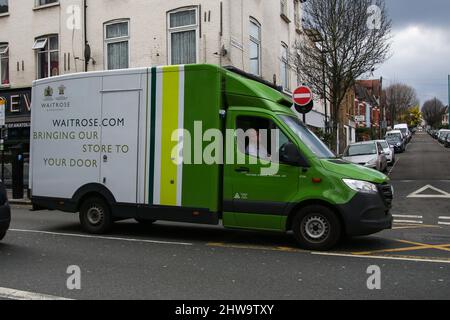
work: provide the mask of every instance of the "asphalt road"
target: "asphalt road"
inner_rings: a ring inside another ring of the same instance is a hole
[[[396,189],[394,212],[397,222],[394,229],[369,237],[347,240],[331,253],[316,253],[297,249],[291,235],[226,230],[219,227],[199,226],[159,222],[152,227],[144,227],[131,221],[119,222],[108,236],[100,237],[81,234],[76,216],[57,212],[31,212],[25,207],[14,207],[12,229],[0,246],[0,296],[42,298],[41,294],[74,299],[220,299],[415,299],[450,299],[450,226],[438,223],[450,220],[441,219],[450,215],[450,199],[431,188],[415,195],[420,198],[406,198],[428,184],[450,194],[450,149],[444,149],[425,134],[418,134],[392,170],[391,177]],[[67,285],[67,267],[77,265],[81,272],[81,290],[68,290]],[[368,267],[376,265],[381,269],[381,290],[368,290]]]

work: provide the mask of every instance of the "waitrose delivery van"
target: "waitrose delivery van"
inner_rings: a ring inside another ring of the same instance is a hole
[[[269,85],[237,71],[208,65],[186,65],[75,74],[34,81],[31,140],[31,189],[33,205],[37,208],[79,213],[81,225],[86,232],[105,233],[114,221],[134,218],[144,224],[160,220],[217,225],[232,228],[287,232],[292,230],[301,247],[317,250],[331,249],[343,235],[356,236],[372,234],[392,227],[392,217],[390,213],[393,191],[387,177],[379,172],[339,160],[298,118],[292,108],[292,100]],[[259,140],[266,129],[278,144],[268,144],[264,153],[251,151],[250,138],[239,144],[237,132],[255,131]]]

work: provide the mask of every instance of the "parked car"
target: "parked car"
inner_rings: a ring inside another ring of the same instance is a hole
[[[444,137],[446,137],[446,134],[450,133],[450,130],[446,129],[441,129],[443,130],[439,130],[437,134],[437,138],[440,143],[444,144],[445,140],[444,142]]]
[[[405,138],[406,139],[406,143],[408,143],[410,142],[412,138],[412,134],[407,124],[399,124],[394,126],[394,130],[400,130]]]
[[[404,152],[406,148],[404,143],[401,138],[392,135],[387,137],[386,140],[390,146],[390,147],[394,148],[394,152],[397,153],[402,153]]]
[[[376,141],[370,141],[366,142],[362,142],[349,145],[346,149],[343,155],[343,159],[350,162],[383,172],[386,172],[388,167],[387,160],[386,156],[380,143]]]
[[[9,229],[11,217],[10,208],[7,196],[7,192],[5,187],[2,181],[0,181],[0,240],[2,240],[5,236],[8,229]]]
[[[407,140],[406,136],[403,134],[401,130],[392,130],[387,132],[385,138],[387,139],[390,137],[398,137],[402,142],[404,148],[403,149],[404,152],[406,150]]]
[[[444,145],[446,148],[450,148],[450,133],[446,133],[448,134],[446,135],[444,141]]]
[[[389,165],[393,165],[395,162],[395,149],[385,140],[377,140],[378,144],[379,142],[381,146],[382,147],[386,157],[388,164]]]

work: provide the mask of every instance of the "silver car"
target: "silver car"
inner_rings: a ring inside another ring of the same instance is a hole
[[[394,147],[391,147],[387,140],[377,140],[378,144],[379,142],[381,146],[382,147],[386,157],[388,164],[389,165],[393,165],[395,162],[395,152]]]
[[[388,167],[387,160],[386,156],[380,143],[376,141],[369,141],[367,142],[362,142],[349,145],[346,149],[343,155],[343,159],[347,161],[377,170],[381,172],[386,172]]]

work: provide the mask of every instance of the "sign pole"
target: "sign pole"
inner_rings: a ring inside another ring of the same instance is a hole
[[[296,110],[303,115],[303,122],[306,126],[306,114],[312,111],[314,104],[313,99],[313,95],[312,91],[309,87],[305,86],[301,86],[294,90],[293,97],[293,98],[295,105]]]
[[[450,75],[448,75],[448,101],[449,99],[448,103],[448,107],[449,123],[448,125],[450,130]]]

